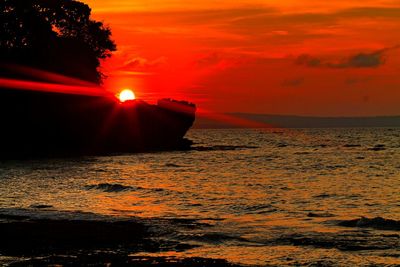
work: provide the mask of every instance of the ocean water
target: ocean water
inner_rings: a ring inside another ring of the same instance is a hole
[[[105,220],[132,217],[144,223],[150,230],[154,239],[187,244],[187,249],[166,249],[160,252],[142,251],[136,255],[217,258],[244,265],[270,265],[383,266],[400,264],[400,128],[361,128],[357,129],[293,129],[251,130],[245,129],[191,130],[187,137],[195,142],[195,149],[190,151],[116,155],[112,156],[0,162],[0,214],[5,218],[11,215],[19,215],[56,220],[60,218],[81,219],[101,218]]]

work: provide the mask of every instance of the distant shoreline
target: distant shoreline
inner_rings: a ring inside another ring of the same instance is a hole
[[[270,127],[275,128],[346,128],[383,127],[400,127],[400,116],[382,116],[360,117],[323,117],[301,116],[279,115],[258,114],[242,113],[230,113],[226,115],[256,123],[265,124],[265,129]],[[195,129],[216,129],[239,128],[264,128],[257,125],[257,127],[238,125],[206,118],[197,117],[193,127]]]

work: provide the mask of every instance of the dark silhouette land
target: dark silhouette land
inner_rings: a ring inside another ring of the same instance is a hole
[[[158,105],[151,105],[139,100],[128,101],[121,103],[111,97],[103,96],[89,96],[31,91],[0,89],[0,117],[2,128],[0,134],[1,158],[17,158],[40,157],[84,155],[99,155],[113,153],[122,153],[163,150],[186,149],[190,147],[191,141],[182,138],[194,122],[195,107],[187,103],[168,100],[160,100]]]
[[[99,71],[100,61],[111,56],[112,51],[116,51],[116,46],[111,39],[111,31],[100,22],[90,19],[90,9],[87,5],[77,1],[61,0],[35,0],[31,1],[5,0],[0,3],[0,79],[0,116],[1,130],[0,134],[1,158],[51,157],[56,156],[88,155],[159,150],[188,149],[191,142],[183,138],[188,129],[193,125],[195,114],[195,105],[166,99],[159,101],[158,105],[151,105],[139,100],[121,103],[112,95],[108,95],[95,85],[101,84],[104,75]],[[74,92],[52,91],[44,88],[29,88],[29,82],[44,83],[51,83],[51,88],[67,86],[77,88]],[[5,82],[10,80],[14,84],[24,82],[24,90],[17,90]],[[88,94],[78,88],[83,85],[98,91],[94,94]]]
[[[256,128],[262,127],[260,125],[264,123],[266,128],[272,126],[286,128],[341,128],[376,127],[400,127],[400,116],[349,117],[321,117],[301,116],[279,115],[258,114],[242,113],[231,113],[227,115],[254,122]],[[244,126],[227,123],[206,118],[197,118],[193,128],[213,128],[217,129],[222,128],[248,128],[249,125]]]
[[[0,61],[2,65],[15,64],[37,68],[96,83],[100,83],[103,77],[102,73],[98,70],[101,60],[111,56],[111,52],[116,50],[116,44],[110,39],[111,31],[100,22],[92,20],[90,16],[91,11],[88,5],[77,1],[63,0],[34,0],[30,1],[10,0],[5,0],[0,2]],[[22,77],[21,73],[16,74],[3,67],[0,72],[0,76],[13,76]],[[29,72],[24,74],[30,79],[40,77],[32,77]]]

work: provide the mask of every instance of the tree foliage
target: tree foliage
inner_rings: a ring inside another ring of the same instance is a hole
[[[74,0],[0,0],[0,62],[5,63],[19,64],[42,69],[93,82],[100,83],[103,77],[99,69],[101,60],[111,56],[111,52],[117,49],[111,38],[111,30],[101,22],[90,19],[91,10],[88,5]]]

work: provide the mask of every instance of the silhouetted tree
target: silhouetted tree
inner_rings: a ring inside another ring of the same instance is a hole
[[[90,18],[91,9],[86,4],[71,0],[0,0],[0,61],[3,65],[8,63],[19,64],[42,69],[98,83],[102,80],[103,76],[99,70],[100,61],[110,56],[112,51],[117,50],[114,42],[110,39],[111,33],[110,29],[104,26],[102,22],[95,21]]]

